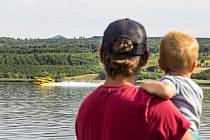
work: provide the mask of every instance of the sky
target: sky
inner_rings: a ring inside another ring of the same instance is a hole
[[[61,35],[68,38],[77,37],[83,37],[102,36],[105,29],[109,23],[115,20],[123,18],[129,18],[137,21],[144,25],[145,28],[149,37],[161,36],[170,31],[182,31],[190,33],[197,37],[210,37],[210,0],[0,0],[0,36],[3,37],[26,38],[49,38],[57,35]]]

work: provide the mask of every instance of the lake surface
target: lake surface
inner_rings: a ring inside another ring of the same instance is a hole
[[[30,83],[0,82],[0,139],[3,140],[69,140],[76,140],[74,128],[75,121],[75,117],[79,106],[84,97],[92,90],[98,85],[98,83],[72,82],[68,82],[60,83],[55,87],[42,87],[34,85]],[[204,92],[203,114],[201,119],[200,136],[201,140],[210,140],[210,87],[203,87]]]

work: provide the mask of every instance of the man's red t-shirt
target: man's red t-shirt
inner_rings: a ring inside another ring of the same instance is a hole
[[[100,86],[87,97],[82,104],[79,110],[76,121],[76,134],[78,140],[157,140],[180,140],[190,126],[190,124],[179,112],[170,100],[164,100],[156,96],[151,95],[147,93],[142,89],[138,87],[132,86],[116,86],[114,87]]]

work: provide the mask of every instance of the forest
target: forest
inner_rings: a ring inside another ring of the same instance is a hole
[[[99,79],[104,79],[104,72],[102,66],[99,61],[99,57],[98,53],[102,38],[101,36],[95,36],[90,38],[83,38],[85,37],[67,39],[65,38],[33,39],[24,39],[16,38],[0,37],[0,78],[14,78],[29,79],[33,79],[38,76],[67,77],[88,74],[99,74]],[[151,52],[151,56],[149,62],[145,68],[141,71],[139,79],[156,79],[160,78],[163,74],[157,65],[157,61],[159,48],[158,48],[160,37],[151,37],[146,40]],[[197,38],[200,44],[199,59],[199,66],[204,67],[209,67],[210,63],[207,62],[210,61],[210,39],[206,38]],[[195,73],[192,77],[196,79],[210,79],[210,69],[196,74]]]

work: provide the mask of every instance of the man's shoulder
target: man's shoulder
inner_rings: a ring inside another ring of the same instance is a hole
[[[168,99],[164,99],[157,96],[153,96],[150,100],[148,104],[148,109],[147,109],[149,114],[152,114],[156,116],[156,117],[159,116],[159,117],[164,116],[168,116],[180,114],[180,113],[177,108],[172,102],[172,101]]]
[[[148,107],[152,107],[159,108],[159,110],[163,110],[161,109],[169,107],[171,106],[175,106],[174,107],[176,106],[171,102],[172,101],[168,99],[164,99],[162,98],[157,96],[153,96],[151,100],[150,101],[150,106]]]
[[[168,108],[173,108],[173,111],[178,109],[174,105],[171,100],[167,100],[160,97],[159,97],[147,92],[146,90],[140,88],[139,91],[139,93],[137,95],[137,102],[141,102],[145,104],[148,111],[152,111],[151,110],[156,112],[155,110],[159,111],[157,112],[163,112],[161,111],[165,112]]]

